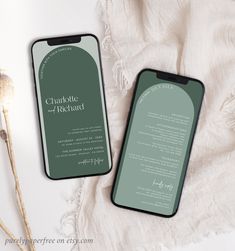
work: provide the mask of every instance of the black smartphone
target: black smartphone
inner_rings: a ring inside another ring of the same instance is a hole
[[[168,217],[174,216],[178,208],[189,159],[204,93],[204,85],[198,80],[165,72],[149,69],[145,69],[139,73],[135,89],[123,143],[111,196],[112,202],[116,205],[121,207],[157,215]]]
[[[106,108],[99,43],[97,38],[92,34],[84,34],[71,36],[48,38],[38,40],[33,43],[31,50],[36,92],[41,134],[45,169],[47,176],[52,179],[61,179],[106,174],[111,170],[112,162],[109,137],[108,122]]]

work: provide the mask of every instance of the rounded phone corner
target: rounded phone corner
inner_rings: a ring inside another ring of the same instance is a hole
[[[143,68],[143,69],[139,71],[136,78],[136,81],[137,83],[142,74],[144,74],[146,72],[152,71],[152,69],[147,68]]]
[[[43,39],[36,39],[38,40],[33,40],[31,43],[30,47],[31,53],[32,56],[33,54],[33,50],[36,44],[43,41]]]
[[[109,167],[108,171],[109,169],[109,172],[112,170],[113,166],[112,156],[110,154],[110,160]]]
[[[99,174],[101,175],[105,175],[111,172],[112,168],[112,164],[108,167],[107,171],[106,171],[102,173]]]
[[[112,191],[110,197],[112,204],[118,207],[120,207],[120,205],[115,202],[114,193],[114,191]]]
[[[205,92],[205,86],[203,82],[199,80],[196,81],[201,85],[203,91],[203,95]]]
[[[99,39],[98,38],[95,34],[91,33],[89,33],[85,35],[93,37],[96,41],[98,43],[99,43]]]
[[[50,174],[45,168],[44,172],[47,178],[51,180],[59,180],[59,178],[56,178],[50,175]]]
[[[201,87],[203,91],[203,95],[205,92],[205,87],[204,83],[200,80],[195,78],[189,78],[189,80],[197,82],[199,84],[200,84]]]
[[[31,52],[33,52],[33,48],[38,41],[39,40],[35,40],[31,42],[30,47],[31,48]]]
[[[177,205],[171,214],[167,215],[163,215],[163,217],[167,218],[171,218],[175,216],[177,213],[179,208],[179,204],[180,204],[178,201]]]
[[[174,211],[173,212],[173,213],[169,215],[164,215],[165,218],[170,218],[174,217],[177,213],[178,212],[178,208]]]

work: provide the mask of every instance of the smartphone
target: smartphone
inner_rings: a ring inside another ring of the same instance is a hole
[[[92,34],[83,34],[71,36],[48,38],[38,40],[33,43],[31,49],[38,110],[45,170],[47,176],[52,179],[61,179],[106,174],[111,170],[112,164],[109,135],[107,114],[106,110],[100,51],[98,39]]]
[[[121,207],[166,217],[172,217],[177,211],[181,195],[193,141],[204,93],[204,85],[198,80],[173,74],[150,69],[145,69],[139,73],[130,110],[125,134],[112,191],[111,199],[114,204]]]

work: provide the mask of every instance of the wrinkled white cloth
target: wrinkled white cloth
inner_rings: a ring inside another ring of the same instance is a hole
[[[114,166],[110,174],[98,177],[86,178],[80,194],[80,201],[75,224],[77,238],[94,238],[94,243],[80,245],[74,250],[117,251],[146,251],[161,250],[162,246],[170,248],[198,241],[212,233],[220,233],[235,229],[235,1],[229,0],[123,0],[101,0],[105,29],[105,37],[102,44],[103,50],[103,55],[113,57],[115,62],[112,69],[114,80],[105,83]],[[181,74],[199,79],[204,82],[206,91],[201,114],[195,138],[185,183],[178,213],[172,218],[167,219],[116,207],[110,201],[111,188],[124,130],[135,78],[138,72],[144,68],[151,68]]]

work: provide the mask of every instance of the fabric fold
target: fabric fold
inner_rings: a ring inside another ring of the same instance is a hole
[[[206,1],[198,0],[143,0],[101,0],[104,24],[106,28],[102,45],[104,54],[114,59],[113,72],[113,79],[105,78],[105,85],[114,167],[108,175],[85,179],[81,195],[81,201],[76,226],[76,238],[94,238],[93,244],[80,245],[74,250],[102,250],[154,251],[161,250],[163,246],[171,248],[199,241],[213,233],[219,234],[235,229],[235,134],[235,104],[234,100],[235,74],[235,2],[231,0],[210,0]],[[110,200],[111,188],[115,173],[134,84],[137,74],[144,68],[151,68],[180,74],[199,79],[204,82],[206,92],[204,101],[191,156],[189,166],[178,213],[172,218],[167,219],[123,209],[113,205]]]

